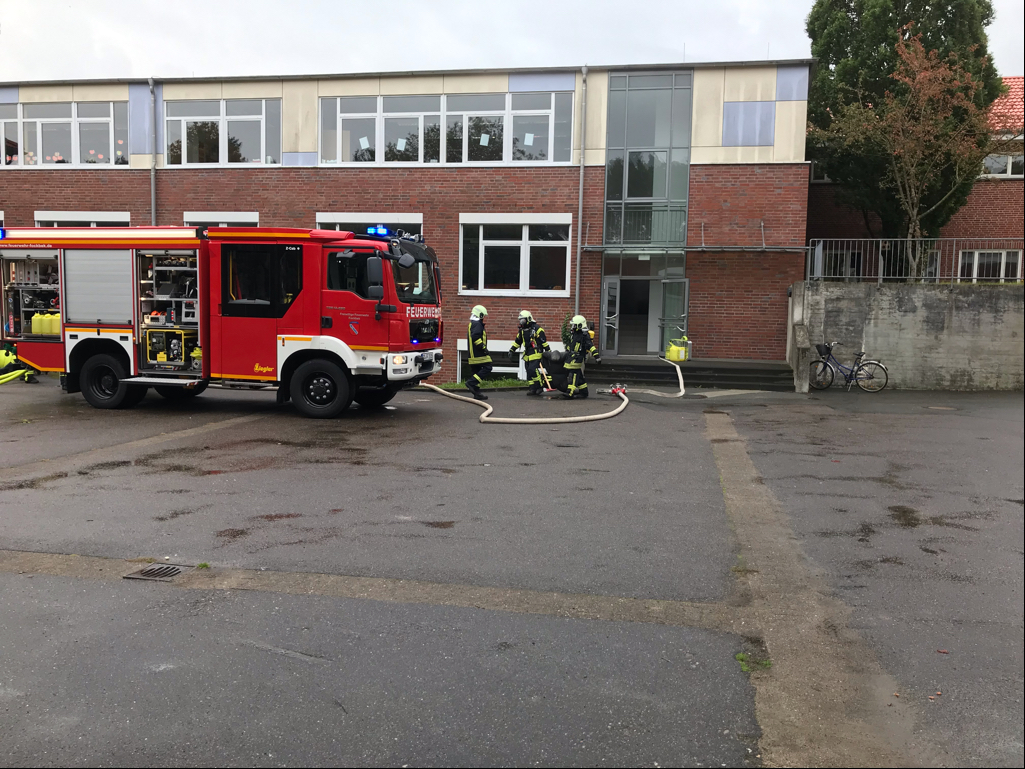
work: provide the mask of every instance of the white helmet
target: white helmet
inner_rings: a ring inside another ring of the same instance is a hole
[[[570,322],[570,329],[573,331],[587,330],[587,325],[586,318],[581,315],[575,315]]]
[[[524,328],[535,321],[530,311],[526,310],[522,310],[519,314],[519,327]]]

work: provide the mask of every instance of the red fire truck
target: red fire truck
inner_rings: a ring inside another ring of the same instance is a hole
[[[3,282],[3,341],[14,344],[19,359],[39,371],[59,372],[66,392],[80,392],[96,408],[126,408],[139,403],[151,386],[166,399],[181,400],[197,396],[209,386],[276,389],[279,403],[290,400],[304,416],[334,418],[354,401],[366,406],[384,405],[401,388],[414,385],[440,369],[442,336],[440,281],[436,254],[419,239],[374,226],[368,234],[304,229],[135,227],[111,228],[0,229],[0,266]]]

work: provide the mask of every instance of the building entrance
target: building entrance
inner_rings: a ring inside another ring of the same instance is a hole
[[[616,356],[643,356],[664,354],[668,341],[685,335],[687,326],[688,281],[684,276],[684,259],[682,255],[654,256],[623,255],[614,257],[606,256],[601,308],[600,331],[600,342],[603,355]],[[639,275],[643,266],[649,275]],[[608,274],[614,268],[620,275]]]

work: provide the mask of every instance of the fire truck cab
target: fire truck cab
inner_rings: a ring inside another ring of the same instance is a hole
[[[303,415],[316,418],[336,417],[354,401],[365,406],[382,406],[401,388],[415,385],[440,369],[442,336],[440,281],[437,256],[419,239],[373,227],[367,234],[303,229],[152,227],[148,228],[0,229],[0,266],[3,284],[3,341],[13,344],[20,360],[40,371],[59,372],[66,392],[80,392],[96,408],[127,408],[139,403],[150,387],[169,400],[183,400],[201,394],[208,386],[276,389],[279,403],[290,400]]]

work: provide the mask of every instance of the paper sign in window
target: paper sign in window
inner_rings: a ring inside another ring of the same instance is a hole
[[[369,142],[368,138],[364,136],[365,137],[360,137],[359,142],[361,148],[365,150],[369,148]]]
[[[480,141],[480,146],[488,146],[489,142],[489,134],[481,134]]]
[[[399,152],[406,150],[406,138],[399,138],[396,143],[396,147]]]
[[[526,146],[533,146],[534,140],[534,133],[525,133],[524,144]]]

